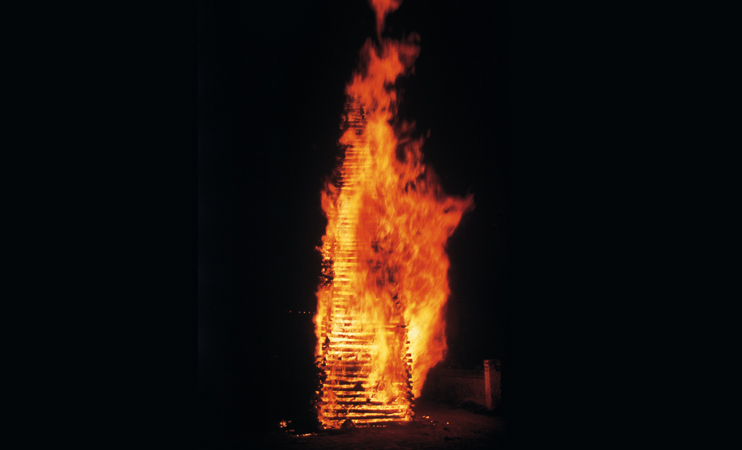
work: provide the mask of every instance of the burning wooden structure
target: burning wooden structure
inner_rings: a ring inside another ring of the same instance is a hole
[[[337,234],[333,242],[327,242],[325,254],[325,280],[330,293],[324,315],[318,324],[320,344],[319,362],[325,374],[321,396],[320,419],[324,426],[334,428],[349,418],[357,425],[365,425],[412,420],[411,357],[404,318],[400,310],[385,321],[368,323],[353,313],[352,304],[356,302],[355,295],[358,290],[354,278],[360,267],[357,229],[359,225],[357,215],[351,205],[341,203],[337,211]],[[337,203],[340,198],[352,198],[361,191],[359,171],[363,168],[361,149],[367,144],[364,132],[366,124],[364,111],[356,99],[346,105],[347,126],[350,132],[343,163],[336,180],[338,190],[333,200]],[[399,375],[380,380],[372,375],[375,358],[373,352],[375,341],[380,336],[386,346],[394,352],[391,357],[399,360],[401,371],[386,375]],[[385,389],[384,383],[392,383],[392,391],[397,393],[394,399],[383,398],[377,394]]]
[[[473,206],[472,196],[461,198],[444,195],[433,170],[422,162],[422,138],[413,138],[414,125],[396,119],[398,96],[394,86],[397,78],[410,70],[419,52],[416,34],[402,42],[380,37],[383,17],[398,7],[399,1],[371,0],[377,14],[378,44],[369,39],[362,49],[362,69],[355,73],[346,90],[348,100],[345,108],[344,131],[340,141],[344,154],[339,168],[322,193],[322,206],[328,221],[320,250],[323,256],[323,281],[318,290],[318,309],[314,318],[317,340],[316,355],[323,377],[318,408],[319,421],[323,428],[337,428],[350,419],[355,425],[368,426],[413,420],[413,399],[419,396],[428,370],[443,359],[446,350],[445,327],[442,311],[449,294],[447,275],[449,264],[444,246],[466,210]]]

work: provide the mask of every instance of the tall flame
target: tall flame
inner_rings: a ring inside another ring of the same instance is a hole
[[[422,138],[410,139],[415,124],[396,121],[398,95],[393,85],[399,77],[411,71],[419,52],[417,34],[402,42],[380,37],[384,16],[401,5],[399,0],[370,0],[377,13],[379,46],[368,39],[361,51],[362,65],[347,86],[346,130],[339,141],[346,153],[333,181],[327,183],[322,194],[322,206],[328,221],[321,249],[324,261],[323,272],[325,279],[318,289],[318,310],[314,319],[318,341],[316,354],[326,376],[321,396],[320,420],[324,427],[336,427],[342,418],[372,417],[384,421],[383,411],[398,420],[412,420],[411,399],[419,396],[428,371],[445,357],[446,347],[443,308],[450,293],[447,278],[449,263],[444,247],[465,212],[474,206],[472,196],[461,198],[445,196],[432,169],[422,162]],[[372,412],[370,404],[381,416],[362,416],[361,412]]]

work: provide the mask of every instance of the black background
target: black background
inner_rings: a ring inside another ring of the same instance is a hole
[[[599,106],[621,94],[621,88],[603,84],[616,81],[615,69],[597,56],[613,50],[566,26],[551,20],[572,15],[557,5],[532,9],[496,1],[404,1],[399,10],[388,15],[385,35],[400,38],[416,31],[421,37],[421,52],[413,75],[402,83],[401,117],[417,123],[418,134],[431,133],[423,147],[425,157],[440,177],[445,191],[453,195],[474,194],[475,205],[449,241],[451,296],[446,313],[450,351],[446,363],[474,369],[485,357],[502,359],[505,412],[513,436],[534,435],[534,426],[587,386],[594,386],[598,366],[591,361],[606,350],[595,338],[621,307],[618,280],[605,278],[612,271],[601,254],[629,239],[618,232],[608,204],[619,206],[621,185],[605,187],[625,156],[619,130],[613,127],[616,112]],[[275,425],[275,421],[308,414],[314,343],[311,315],[296,312],[315,310],[320,258],[317,250],[325,225],[320,206],[320,189],[337,162],[344,88],[358,62],[358,52],[366,39],[375,35],[374,12],[364,0],[268,4],[200,2],[198,8],[198,396],[200,443],[243,442],[253,432]]]

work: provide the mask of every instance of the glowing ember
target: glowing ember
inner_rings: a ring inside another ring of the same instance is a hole
[[[345,121],[347,129],[339,141],[346,150],[333,182],[327,184],[322,196],[322,204],[328,223],[322,246],[324,281],[318,291],[318,311],[314,318],[318,340],[316,356],[325,376],[320,394],[319,419],[324,428],[337,428],[352,423],[362,425],[413,420],[412,399],[419,396],[428,370],[443,359],[446,350],[445,329],[442,310],[449,294],[447,275],[449,263],[444,247],[466,210],[473,206],[472,197],[454,198],[443,193],[431,168],[422,163],[422,139],[412,141],[409,137],[414,125],[403,122],[393,127],[398,99],[393,86],[398,77],[411,70],[419,52],[416,35],[403,42],[380,38],[384,16],[400,7],[400,0],[370,0],[376,11],[379,46],[368,40],[361,51],[363,66],[346,88],[347,99]]]

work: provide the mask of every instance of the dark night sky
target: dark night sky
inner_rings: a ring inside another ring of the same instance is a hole
[[[314,311],[320,265],[317,251],[325,225],[320,206],[320,189],[336,164],[345,86],[357,64],[360,47],[375,31],[373,11],[365,0],[273,2],[257,7],[250,3],[199,2],[198,9],[198,318],[199,401],[203,436],[234,436],[248,423],[261,423],[257,405],[265,405],[270,421],[287,411],[299,411],[308,406],[295,400],[308,392],[314,345],[311,315],[290,314],[286,311]],[[576,303],[564,300],[610,294],[595,287],[601,272],[589,262],[595,251],[587,226],[603,219],[584,210],[600,199],[595,190],[583,188],[597,183],[608,160],[596,158],[590,175],[573,164],[587,153],[604,125],[590,111],[600,94],[586,93],[582,77],[591,67],[564,47],[572,34],[554,25],[541,29],[536,25],[549,23],[547,10],[529,15],[500,1],[466,1],[404,0],[400,9],[387,17],[386,35],[397,38],[416,32],[421,36],[421,52],[413,74],[403,84],[401,117],[416,121],[419,134],[431,132],[422,149],[450,195],[474,194],[475,209],[465,217],[449,243],[451,296],[447,313],[451,362],[472,368],[484,358],[500,358],[509,372],[512,399],[536,375],[523,368],[529,358],[560,359],[568,350],[551,333],[565,333]],[[569,284],[576,270],[589,280],[578,288]],[[618,143],[603,141],[602,147],[617,152]],[[586,131],[578,135],[571,133],[576,122]],[[565,66],[582,69],[566,77]],[[265,400],[272,391],[278,400]],[[558,39],[550,32],[559,29]]]

